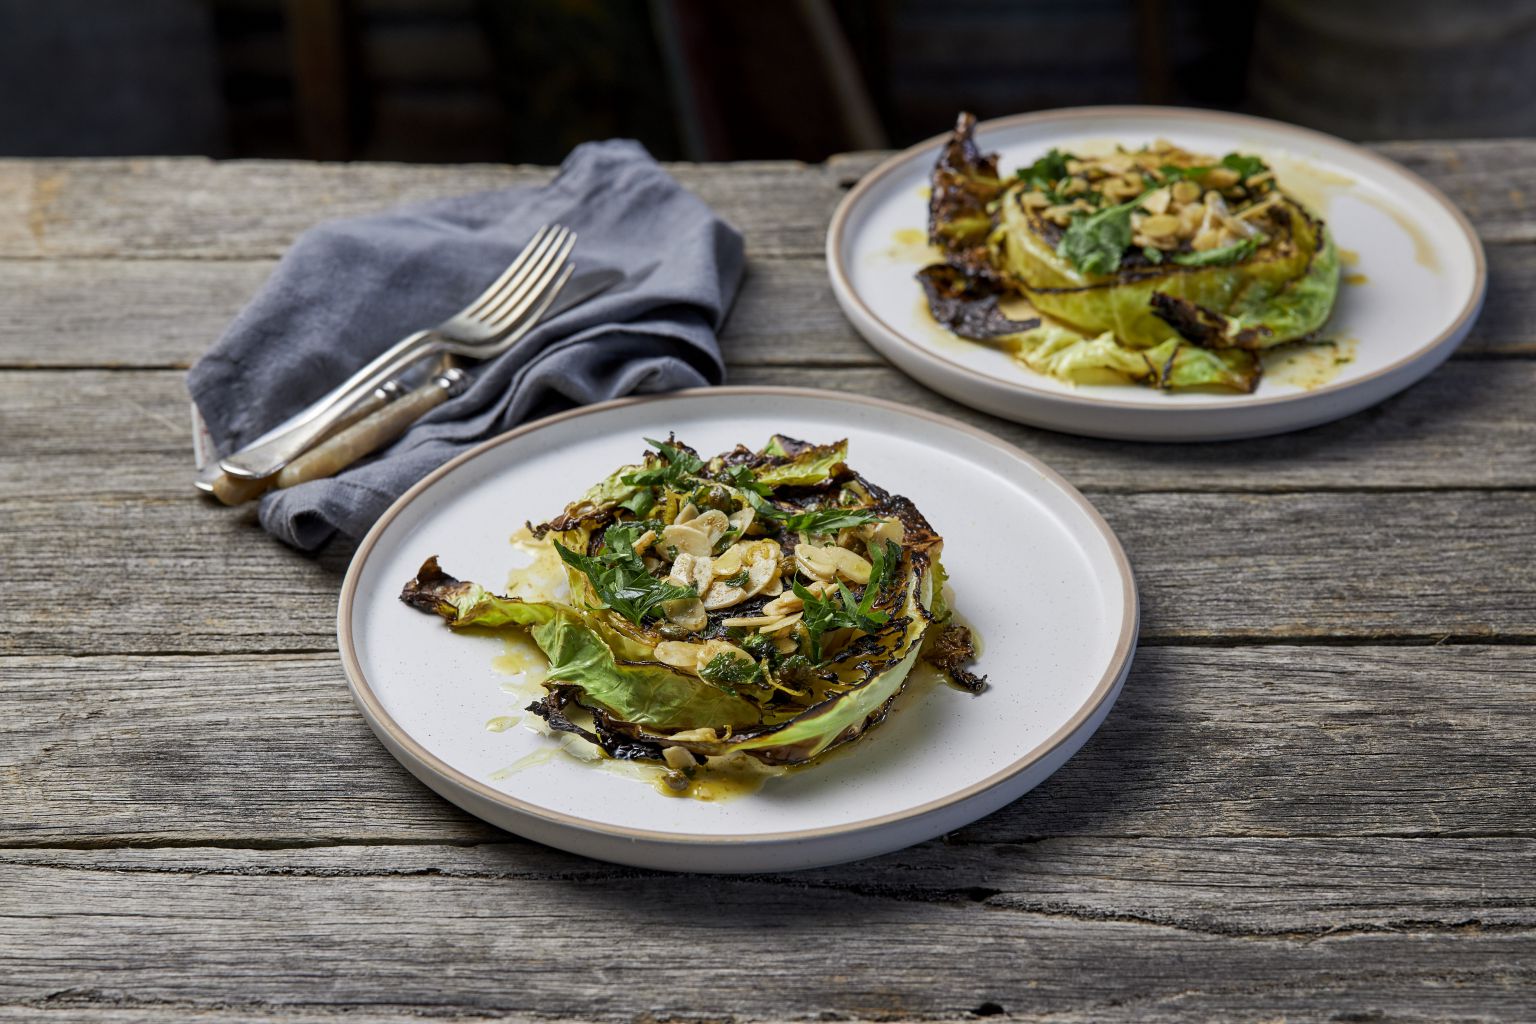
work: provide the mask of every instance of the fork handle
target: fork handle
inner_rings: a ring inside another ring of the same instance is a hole
[[[275,485],[282,488],[333,475],[358,460],[384,447],[404,433],[422,415],[462,390],[467,379],[462,369],[450,368],[396,401],[354,424],[297,458],[276,475]]]
[[[431,331],[418,331],[402,339],[326,395],[293,418],[289,427],[275,436],[241,450],[221,460],[220,466],[227,475],[238,478],[259,479],[273,475],[305,451],[337,429],[357,402],[429,354],[440,351]]]

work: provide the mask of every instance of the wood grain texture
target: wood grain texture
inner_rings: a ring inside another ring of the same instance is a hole
[[[117,260],[89,258],[69,261],[16,260],[3,265],[7,287],[0,291],[0,368],[97,367],[187,367],[203,353],[276,265],[274,260]],[[878,366],[886,363],[851,327],[835,303],[821,258],[754,259],[721,337],[722,348],[734,366]],[[1490,246],[1490,289],[1484,313],[1452,359],[1536,356],[1536,294],[1528,285],[1536,276],[1536,246]]]
[[[1536,486],[1536,422],[1529,414],[1529,397],[1536,389],[1536,362],[1501,361],[1450,363],[1413,388],[1353,417],[1304,431],[1235,443],[1164,445],[1079,438],[1011,423],[961,407],[887,366],[857,367],[732,365],[730,379],[733,384],[809,387],[872,395],[976,425],[1042,459],[1084,491],[1248,491],[1527,488]],[[180,371],[119,372],[35,370],[0,372],[0,428],[7,442],[0,449],[0,498],[135,494],[180,502],[189,515],[202,514],[188,483],[191,466],[188,401]]]
[[[1005,809],[952,835],[957,844],[1028,843],[1044,837],[1154,838],[1333,837],[1536,838],[1530,810],[1536,790],[1536,651],[1524,646],[1276,647],[1153,647],[1140,650],[1117,707],[1085,748],[1047,782]],[[11,798],[0,804],[0,846],[159,844],[271,845],[300,843],[482,842],[503,834],[464,815],[417,784],[380,746],[351,705],[339,660],[333,653],[281,656],[221,653],[198,656],[0,657],[0,775]],[[1030,686],[993,669],[997,686]],[[485,687],[499,679],[487,664]],[[637,799],[652,796],[636,782]]]
[[[323,219],[377,211],[393,205],[513,185],[540,184],[552,177],[551,169],[492,165],[433,166],[378,163],[317,164],[277,161],[211,161],[194,158],[141,158],[133,159],[0,161],[0,258],[242,258],[278,256],[300,231]],[[670,164],[674,176],[743,230],[753,256],[820,254],[828,220],[848,181],[873,164],[866,158],[813,166],[784,161],[720,165]],[[1486,240],[1496,242],[1536,241],[1536,140],[1499,140],[1456,144],[1392,143],[1374,148],[1425,176],[1463,209]]]
[[[1449,491],[1409,493],[1224,494],[1166,493],[1096,495],[1094,500],[1130,554],[1142,596],[1144,644],[1234,638],[1276,641],[1332,637],[1372,640],[1469,638],[1527,640],[1536,636],[1536,563],[1518,555],[1536,543],[1536,493]],[[16,498],[4,504],[7,526],[28,540],[8,555],[8,622],[0,653],[73,652],[314,650],[332,644],[334,601],[349,549],[339,544],[317,560],[283,549],[258,532],[251,509],[189,509],[199,496],[137,497],[118,492],[57,499]],[[112,599],[60,603],[61,594],[75,594],[83,578]],[[214,600],[237,584],[239,600]],[[1363,523],[1379,541],[1362,543]]]
[[[316,164],[279,161],[211,161],[192,157],[88,160],[0,160],[0,258],[125,258],[220,259],[280,256],[300,232],[322,220],[382,211],[393,206],[511,186],[543,184],[553,177],[553,169],[518,166],[357,163]],[[678,181],[725,215],[748,239],[753,256],[817,253],[841,190],[820,168],[784,161],[722,165],[668,164]]]
[[[1063,904],[1034,909],[986,889],[932,899],[868,885],[868,869],[899,877],[903,866],[876,862],[859,872],[777,879],[707,879],[608,870],[532,876],[516,867],[522,850],[346,851],[347,866],[315,874],[305,868],[311,852],[154,851],[135,856],[53,855],[0,864],[0,883],[11,904],[0,952],[0,999],[38,1002],[64,994],[131,1002],[218,1005],[238,991],[242,1003],[343,1006],[352,1010],[511,1011],[591,1020],[756,1018],[764,1012],[792,1020],[827,1013],[871,1018],[958,1017],[990,1004],[1021,1017],[1067,1012],[1131,1019],[1158,1008],[1201,1017],[1233,1003],[1278,1014],[1314,1006],[1319,994],[1340,1010],[1389,1009],[1429,1018],[1469,1010],[1514,1017],[1530,1007],[1533,929],[1530,886],[1501,861],[1437,844],[1403,857],[1403,889],[1384,882],[1352,891],[1324,878],[1315,924],[1297,932],[1260,934],[1100,915]],[[1093,892],[1099,870],[1140,872],[1139,904],[1211,882],[1178,871],[1179,859],[1132,844],[1119,864],[1081,862],[1077,892]],[[1470,875],[1488,864],[1508,894],[1474,893],[1458,883],[1446,925],[1414,917],[1439,871],[1460,858]],[[1240,893],[1262,880],[1312,870],[1309,863],[1251,847],[1230,849],[1220,884]],[[1029,862],[1050,852],[994,850],[993,863]],[[1398,853],[1386,844],[1352,852],[1357,864]],[[751,955],[720,955],[751,937]],[[1365,928],[1347,924],[1363,902]],[[1085,958],[1109,967],[1084,976]]]
[[[940,840],[870,862],[788,875],[701,879],[612,867],[528,843],[467,816],[419,785],[380,746],[352,707],[334,647],[334,600],[350,544],[307,559],[262,535],[250,511],[213,508],[190,493],[184,369],[222,329],[298,232],[318,219],[550,177],[550,168],[216,163],[199,160],[0,161],[0,553],[7,579],[0,676],[0,1021],[477,1021],[847,1021],[1502,1020],[1536,1019],[1536,560],[1536,419],[1536,288],[1536,140],[1377,146],[1446,189],[1491,241],[1489,306],[1456,358],[1421,384],[1361,415],[1298,434],[1226,445],[1136,445],[1063,437],[965,411],[892,370],[850,330],[832,300],[821,257],[826,221],[848,184],[885,154],[849,154],[822,165],[675,166],[677,176],[746,232],[753,261],[723,341],[733,382],[828,387],[955,415],[1025,447],[1087,491],[1126,544],[1142,586],[1143,645],[1118,706],[1088,745],[1046,783],[1002,811]]]

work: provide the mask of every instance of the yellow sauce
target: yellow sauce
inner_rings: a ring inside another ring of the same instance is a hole
[[[893,233],[892,242],[889,248],[877,252],[873,255],[881,260],[920,267],[943,261],[943,255],[941,251],[928,243],[927,232],[923,227],[900,228]]]
[[[526,559],[525,563],[509,572],[507,595],[533,601],[564,601],[569,595],[568,577],[558,552],[548,540],[536,540],[526,526],[512,535],[510,541],[515,551]]]
[[[1415,262],[1432,271],[1438,271],[1438,259],[1431,243],[1421,230],[1418,225],[1397,208],[1365,192],[1360,192],[1357,197],[1378,209],[1394,221],[1413,241]]]
[[[1312,390],[1332,382],[1337,376],[1341,368],[1353,361],[1358,340],[1353,338],[1342,338],[1325,342],[1303,342],[1279,346],[1265,353],[1263,359],[1265,377],[1277,383]]]
[[[554,732],[544,721],[518,713],[495,716],[486,722],[487,731],[502,733],[520,724],[549,742],[489,776],[490,781],[502,781],[522,771],[567,758],[623,778],[640,781],[665,796],[719,803],[759,792],[770,779],[817,766],[859,745],[851,742],[827,753],[811,764],[788,767],[768,766],[742,753],[710,758],[683,774],[663,765],[615,760],[576,734]],[[508,594],[530,600],[561,600],[568,591],[568,581],[557,551],[549,543],[534,539],[525,526],[511,537],[513,546],[528,553],[528,564],[509,573]],[[510,677],[500,688],[522,700],[533,700],[543,695],[542,682],[548,670],[548,660],[523,629],[503,632],[504,652],[491,661],[496,671]],[[913,668],[892,712],[921,704],[928,694],[942,683],[942,673],[920,660]],[[951,621],[969,627],[978,656],[981,650],[980,634],[957,613]],[[921,312],[932,322],[924,302]],[[948,590],[945,596],[953,604],[953,594]]]
[[[1342,283],[1351,286],[1361,286],[1369,283],[1369,278],[1364,273],[1349,273],[1342,276]]]
[[[535,677],[535,685],[542,681],[548,666],[547,658],[527,634],[521,630],[508,630],[503,635],[504,653],[493,659],[492,664],[496,671],[506,675]]]
[[[1360,260],[1360,255],[1358,251],[1349,249],[1339,248],[1338,253],[1340,261],[1343,266],[1357,266]]]

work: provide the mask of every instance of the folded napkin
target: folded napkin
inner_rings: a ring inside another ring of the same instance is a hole
[[[226,455],[313,401],[407,333],[436,324],[465,306],[501,272],[543,223],[560,223],[578,232],[570,292],[589,274],[615,269],[624,280],[593,298],[541,323],[510,352],[488,362],[467,364],[474,381],[466,391],[428,413],[390,448],[337,476],[267,493],[260,503],[260,522],[271,534],[300,549],[315,549],[336,533],[360,537],[396,497],[444,461],[520,422],[571,407],[635,393],[652,393],[721,382],[724,368],[715,335],[734,297],[745,265],[741,235],[670,177],[637,142],[608,140],[574,149],[551,183],[423,203],[376,215],[323,223],[300,236],[259,292],[188,375],[188,387],[218,452]]]

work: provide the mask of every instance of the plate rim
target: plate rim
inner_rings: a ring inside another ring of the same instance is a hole
[[[1486,252],[1467,215],[1437,187],[1412,170],[1355,143],[1321,131],[1253,115],[1162,105],[1106,105],[1057,108],[989,119],[976,123],[976,132],[1068,120],[1106,120],[1121,117],[1185,118],[1225,125],[1249,125],[1292,135],[1300,139],[1343,146],[1375,165],[1406,177],[1450,215],[1472,250],[1475,277],[1466,302],[1446,328],[1408,354],[1368,374],[1294,394],[1255,398],[1242,396],[1187,405],[1175,405],[1153,401],[1111,399],[1040,389],[1025,381],[1009,380],[982,372],[918,345],[880,317],[854,288],[840,255],[848,221],[857,205],[882,179],[948,138],[951,132],[938,133],[891,156],[864,175],[838,204],[828,228],[825,257],[834,292],[840,303],[850,305],[885,335],[887,342],[922,360],[932,360],[983,385],[1024,392],[1028,398],[1115,410],[1144,411],[1187,417],[1321,399],[1379,381],[1431,355],[1449,341],[1462,337],[1481,310],[1488,284]]]
[[[1019,447],[981,429],[942,414],[910,407],[885,399],[820,389],[784,386],[719,386],[686,389],[657,395],[623,397],[572,409],[530,422],[482,442],[441,465],[398,497],[374,524],[353,555],[342,585],[337,612],[338,647],[351,695],[374,730],[388,734],[383,745],[399,759],[402,750],[441,779],[503,809],[560,827],[611,838],[688,846],[760,846],[844,836],[917,820],[993,791],[1044,760],[1073,737],[1109,701],[1113,701],[1133,659],[1140,621],[1139,596],[1130,562],[1116,534],[1095,507],[1064,477]],[[1107,667],[1084,703],[1058,729],[1009,764],[976,783],[911,808],[831,826],[766,833],[705,834],[632,828],[598,822],[535,805],[492,787],[443,761],[406,731],[387,712],[369,684],[356,653],[350,625],[361,575],[369,557],[395,519],[430,487],[462,465],[506,443],[564,421],[636,405],[722,396],[799,398],[859,404],[957,429],[1020,460],[1074,503],[1106,544],[1118,573],[1122,625]]]

